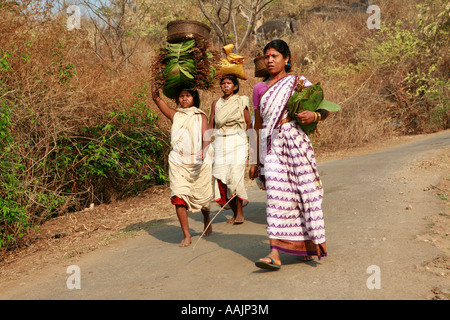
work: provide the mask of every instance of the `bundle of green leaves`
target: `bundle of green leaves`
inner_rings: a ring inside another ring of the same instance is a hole
[[[324,100],[323,90],[321,86],[320,82],[319,82],[309,87],[305,88],[302,86],[298,86],[289,100],[287,106],[288,113],[291,118],[297,120],[297,115],[303,111],[308,110],[314,112],[320,109],[324,109],[333,112],[339,111],[341,108],[340,106],[330,101]],[[308,124],[299,123],[302,129],[305,133],[310,134],[314,131],[317,125],[317,122],[312,122],[314,123]]]
[[[207,41],[202,39],[193,39],[175,43],[171,43],[162,49],[153,66],[153,72],[156,86],[163,89],[163,93],[170,99],[174,99],[177,91],[181,88],[204,90],[208,90],[212,85],[216,77],[216,72],[219,61],[219,54],[209,50]]]

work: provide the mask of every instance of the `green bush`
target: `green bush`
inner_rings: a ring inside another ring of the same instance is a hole
[[[337,84],[339,88],[349,95],[355,94],[350,90],[351,79],[360,77],[368,83],[363,85],[376,97],[382,97],[391,117],[401,125],[397,127],[402,133],[413,134],[432,132],[449,128],[449,91],[450,84],[447,73],[448,55],[444,54],[449,49],[448,34],[448,22],[441,21],[440,28],[436,22],[426,22],[422,19],[418,22],[408,23],[399,20],[394,23],[383,24],[381,30],[377,30],[372,37],[367,37],[361,47],[347,63],[340,61],[329,61],[324,69],[328,76],[340,80]],[[448,7],[446,11],[448,17]]]
[[[17,156],[23,146],[14,141],[10,134],[10,108],[3,104],[0,109],[0,240],[0,247],[8,246],[17,242],[27,229],[65,211],[79,210],[91,203],[100,203],[135,195],[152,184],[164,184],[167,179],[166,171],[167,165],[168,136],[157,126],[157,115],[146,107],[145,93],[135,94],[135,100],[124,103],[128,108],[121,106],[120,111],[116,110],[95,119],[96,125],[80,127],[77,135],[68,135],[62,131],[53,144],[46,147],[52,151],[37,157],[32,165],[25,157]]]
[[[23,166],[18,163],[17,156],[11,146],[13,142],[10,130],[10,109],[8,105],[4,104],[0,104],[0,211],[0,247],[16,242],[30,226],[26,210],[27,209],[17,202],[20,197],[21,191],[20,177],[23,171]]]
[[[85,189],[92,188],[92,197],[104,201],[134,195],[151,184],[164,184],[166,180],[166,145],[169,138],[156,126],[157,115],[147,108],[145,101],[140,99],[141,95],[137,94],[137,98],[132,104],[130,108],[123,111],[114,111],[96,120],[97,124],[80,128],[80,135],[68,137],[60,137],[57,144],[57,148],[50,156],[54,165],[54,174],[63,174],[62,181],[72,181],[76,176],[76,182],[69,183],[66,188],[67,193],[71,194],[77,192],[81,184]]]

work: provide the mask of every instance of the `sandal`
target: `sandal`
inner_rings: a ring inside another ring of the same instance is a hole
[[[259,260],[255,262],[255,266],[260,267],[258,268],[269,270],[277,270],[281,269],[281,266],[276,265],[271,257],[267,256],[263,259],[267,258],[271,260],[272,262],[273,263],[269,263]]]

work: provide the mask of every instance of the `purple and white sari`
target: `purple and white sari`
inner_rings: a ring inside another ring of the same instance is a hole
[[[312,145],[308,137],[302,130],[295,120],[285,123],[280,126],[277,125],[285,115],[287,102],[293,93],[298,81],[304,81],[305,85],[311,85],[305,78],[288,75],[267,89],[259,101],[259,108],[263,124],[260,142],[261,173],[264,177],[265,187],[267,191],[267,229],[270,241],[271,247],[285,253],[306,256],[316,256],[320,258],[327,255],[325,237],[324,219],[321,207],[323,196],[323,188],[318,172]]]

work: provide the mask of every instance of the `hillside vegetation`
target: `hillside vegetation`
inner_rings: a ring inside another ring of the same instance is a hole
[[[152,185],[167,183],[167,157],[170,146],[169,123],[162,117],[150,97],[150,74],[152,58],[165,43],[165,26],[170,20],[187,18],[207,22],[193,0],[182,0],[175,3],[147,0],[146,11],[135,10],[128,14],[116,7],[102,8],[101,13],[108,24],[82,16],[80,29],[67,29],[67,14],[39,1],[17,1],[0,0],[0,209],[0,246],[3,250],[27,243],[26,232],[50,218],[94,204],[107,203],[135,195]],[[304,75],[313,82],[321,81],[327,99],[340,104],[344,108],[319,125],[319,132],[313,138],[317,152],[338,150],[372,142],[389,136],[435,132],[449,128],[449,5],[443,0],[413,1],[408,0],[376,1],[381,11],[381,29],[368,29],[366,22],[370,15],[365,13],[318,15],[311,9],[328,5],[331,13],[333,1],[302,1],[275,0],[263,12],[264,21],[284,18],[296,22],[294,32],[281,35],[291,46],[295,71]],[[247,58],[244,66],[250,80],[241,82],[241,94],[251,96],[253,86],[262,79],[254,78],[253,58],[260,54],[263,43],[258,43],[251,36],[240,53]],[[210,104],[221,94],[217,87],[201,94],[202,108],[208,115]],[[220,52],[215,35],[211,33],[212,48]],[[243,32],[244,25],[235,32]]]

